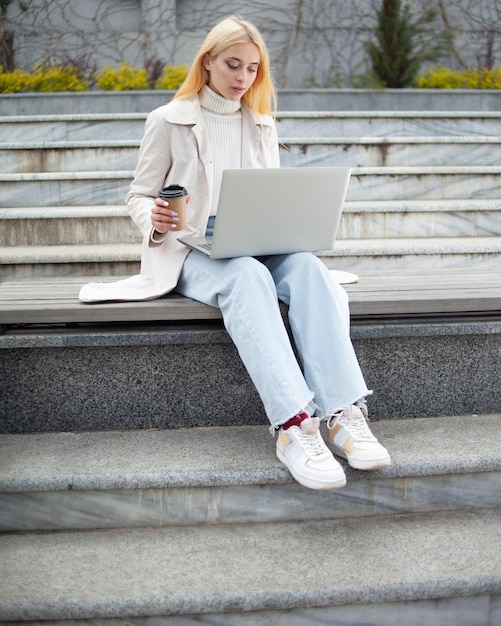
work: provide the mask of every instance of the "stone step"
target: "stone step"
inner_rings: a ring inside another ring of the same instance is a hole
[[[454,237],[461,236],[476,237],[501,235],[501,200],[472,199],[468,200],[347,202],[344,207],[337,239],[367,239],[433,237]],[[0,210],[0,247],[93,244],[138,243],[141,238],[140,232],[133,223],[125,206],[98,206],[34,207],[5,208]]]
[[[485,269],[499,267],[501,260],[501,236],[486,236],[478,237],[467,236],[461,237],[353,239],[337,240],[332,251],[321,251],[317,253],[329,269],[338,269],[347,271],[415,268],[432,269],[439,267],[457,268],[472,267]],[[79,244],[69,245],[24,245],[0,247],[0,281],[33,277],[68,276],[105,276],[132,275],[139,272],[141,249],[141,243],[130,243]]]
[[[397,167],[402,165],[409,166],[467,166],[498,165],[501,157],[501,137],[410,137],[388,137],[380,138],[372,137],[332,138],[328,136],[324,138],[294,139],[283,138],[280,157],[282,167],[316,167],[348,166],[357,168],[368,167]]]
[[[499,267],[501,260],[501,236],[492,237],[464,237],[408,238],[349,240],[340,240],[335,243],[334,250],[321,252],[320,256],[328,268],[353,271],[371,268],[375,270],[388,269],[420,268],[420,269],[473,267],[486,269]]]
[[[3,206],[11,208],[31,206],[51,207],[64,206],[99,205],[117,205],[123,203],[133,176],[133,171],[83,171],[81,172],[56,172],[13,174],[0,174],[0,194]]]
[[[22,207],[11,209],[0,209],[0,246],[43,246],[92,244],[96,245],[120,243],[140,243],[142,234],[132,221],[125,205],[104,206],[37,207]]]
[[[34,434],[0,436],[3,463],[0,467],[0,554],[0,614],[3,619],[35,624],[45,620],[63,620],[66,625],[80,619],[97,626],[131,621],[146,625],[149,616],[166,624],[198,623],[205,618],[223,624],[291,624],[291,620],[336,621],[349,615],[359,624],[370,611],[372,623],[382,626],[396,610],[400,620],[410,604],[413,617],[445,611],[458,617],[464,611],[463,600],[475,608],[473,625],[495,616],[492,608],[500,588],[501,456],[497,436],[501,414],[374,422],[373,430],[392,452],[394,466],[377,472],[363,473],[347,469],[348,483],[344,489],[324,494],[299,487],[274,455],[274,442],[264,425],[248,427]],[[289,559],[283,560],[284,552],[296,555],[293,576]]]
[[[456,111],[460,112],[499,111],[499,90],[393,89],[335,89],[314,88],[310,89],[279,89],[278,94],[278,108],[283,111],[417,111]],[[112,110],[114,114],[149,111],[171,100],[175,92],[171,91],[95,91],[85,92],[0,94],[0,115],[31,115],[108,113]]]
[[[416,613],[421,619],[420,602],[425,601],[429,616],[441,615],[451,607],[456,618],[467,605],[475,619],[467,624],[496,624],[499,617],[500,562],[499,531],[501,513],[499,509],[455,511],[349,519],[116,530],[5,534],[0,537],[2,588],[0,592],[0,615],[6,620],[63,620],[66,625],[79,618],[91,625],[138,623],[176,624],[201,622],[224,624],[302,624],[306,616],[314,623],[340,623],[340,612],[350,611],[354,623],[365,623],[375,603],[380,621],[371,624],[388,624],[388,614],[408,615],[416,625]]]
[[[5,173],[69,172],[109,170],[133,170],[137,163],[139,140],[108,140],[106,141],[67,142],[38,142],[7,144],[0,144],[0,163],[1,171]]]
[[[21,278],[49,276],[86,276],[113,275],[122,276],[139,274],[141,249],[141,243],[130,243],[76,244],[58,245],[19,245],[0,248],[0,282],[15,278]]]
[[[338,237],[338,244],[347,239],[419,238],[430,237],[454,237],[463,236],[468,237],[497,236],[501,235],[501,200],[473,199],[459,200],[398,200],[345,202]]]
[[[39,325],[6,327],[0,337],[3,374],[0,378],[0,432],[7,433],[158,428],[187,428],[197,426],[263,425],[267,423],[262,404],[234,346],[219,319],[180,322],[154,316],[156,306],[127,316],[127,309],[136,310],[134,303],[124,303],[117,319],[116,303],[99,304],[95,313],[92,305],[79,304],[77,298],[80,285],[87,281],[80,275],[71,288],[71,295],[61,294],[61,316],[54,304],[48,314],[55,326]],[[434,314],[427,314],[418,299],[406,315],[388,314],[364,319],[363,306],[359,301],[357,321],[350,329],[354,347],[369,387],[376,391],[369,398],[369,413],[375,421],[472,413],[497,413],[501,404],[501,393],[499,387],[501,323],[478,300],[475,288],[465,291],[459,299],[448,289],[436,289],[430,276],[430,293],[437,293]],[[74,308],[89,309],[94,322],[81,322],[71,312]],[[18,299],[34,295],[18,284]],[[464,301],[469,296],[473,304],[465,310]],[[410,289],[418,281],[410,272]],[[480,284],[489,283],[484,274],[478,278]],[[395,279],[387,272],[388,289]],[[33,289],[44,289],[42,280]]]
[[[366,472],[353,470],[341,459],[348,480],[346,488],[335,492],[320,492],[303,488],[297,484],[275,455],[275,442],[265,425],[157,430],[0,435],[0,531],[67,530],[153,526],[236,524],[364,517],[452,510],[501,507],[501,452],[498,441],[501,414],[386,420],[371,423],[372,432],[390,449],[393,465],[385,470]]]
[[[45,142],[87,141],[105,140],[110,141],[119,140],[140,141],[143,135],[147,113],[116,113],[84,113],[78,114],[26,115],[5,115],[0,117],[0,125],[2,129],[2,143]]]
[[[310,138],[315,137],[355,137],[464,136],[495,137],[501,134],[501,111],[425,111],[421,110],[403,111],[358,111],[351,108],[345,111],[302,111],[298,112],[282,110],[277,113],[277,125],[280,137]],[[143,135],[147,112],[135,113],[114,113],[95,114],[88,113],[51,115],[8,115],[0,117],[3,143],[17,143],[33,141],[56,142],[66,141],[127,140],[140,140]]]
[[[480,166],[447,166],[423,167],[409,167],[353,168],[352,177],[346,197],[346,201],[377,200],[431,200],[440,199],[444,200],[474,198],[483,198],[498,199],[501,195],[501,167],[497,166],[484,167]]]
[[[354,168],[346,197],[347,201],[404,200],[444,200],[474,198],[497,199],[501,196],[501,166],[427,166],[416,167],[380,167]],[[134,171],[117,171],[46,172],[40,173],[0,173],[0,195],[4,208],[26,207],[31,198],[33,206],[45,206],[117,205],[124,202]]]
[[[501,112],[497,111],[486,112],[450,111],[441,112],[420,110],[408,111],[361,111],[352,109],[345,111],[282,111],[277,114],[277,129],[280,137],[294,137],[301,138],[338,136],[339,137],[420,137],[438,136],[457,137],[465,136],[494,137],[500,134],[499,129],[501,125]]]
[[[465,166],[497,165],[501,159],[501,137],[398,137],[377,138],[373,137],[290,138],[281,138],[281,163],[282,167],[333,166],[371,167],[426,166],[436,165]],[[97,171],[112,168],[119,171],[126,169],[132,170],[136,167],[139,141],[134,140],[108,141],[21,143],[0,145],[0,170],[5,173],[60,172]]]

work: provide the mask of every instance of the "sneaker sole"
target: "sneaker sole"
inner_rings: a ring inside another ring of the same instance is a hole
[[[392,463],[391,458],[387,456],[375,459],[358,459],[352,458],[346,453],[344,449],[340,448],[335,444],[328,440],[328,444],[336,456],[339,456],[347,461],[350,466],[355,469],[366,470],[366,471],[382,469],[389,467]]]
[[[277,456],[282,463],[286,466],[296,481],[303,486],[314,490],[331,491],[343,488],[346,484],[346,477],[342,468],[338,480],[326,482],[324,481],[316,480],[313,478],[305,476],[299,473],[294,466],[289,465],[288,460],[282,452],[277,449]]]

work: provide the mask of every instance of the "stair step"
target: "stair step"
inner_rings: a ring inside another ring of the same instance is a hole
[[[66,263],[79,262],[84,263],[91,262],[96,263],[114,261],[135,261],[140,260],[141,244],[133,243],[134,244],[75,245],[31,246],[17,246],[1,250],[0,254],[1,262],[6,264],[17,263],[21,264],[26,263]]]
[[[367,111],[372,113],[376,111],[435,111],[439,112],[458,111],[474,112],[485,111],[499,111],[499,90],[486,90],[466,89],[462,90],[432,89],[367,89],[349,88],[345,89],[315,88],[301,89],[289,88],[278,90],[278,108],[284,111]],[[175,92],[166,90],[114,91],[97,91],[84,92],[0,94],[0,111],[2,115],[52,114],[56,111],[61,114],[71,114],[106,113],[110,111],[120,113],[149,111],[171,100]]]
[[[501,167],[496,166],[484,167],[479,166],[463,167],[446,166],[426,167],[395,167],[353,168],[352,177],[346,197],[346,201],[377,200],[422,200],[476,198],[499,198],[501,193]]]
[[[82,171],[78,172],[58,172],[7,174],[0,174],[0,189],[3,205],[13,208],[18,207],[25,207],[27,201],[32,199],[34,205],[47,207],[62,206],[100,205],[104,204],[117,205],[123,203],[129,190],[130,183],[133,177],[133,171]]]
[[[26,115],[49,116],[55,113],[70,115],[107,114],[110,110],[115,115],[147,112],[170,101],[174,95],[174,91],[152,90],[142,90],[140,91],[92,91],[80,92],[40,93],[31,92],[12,94],[0,94],[0,113],[5,116],[14,115],[22,116]]]
[[[363,137],[339,138],[327,136],[323,138],[281,138],[281,166],[286,167],[324,167],[347,166],[358,168],[365,167],[397,167],[403,164],[407,166],[441,166],[445,164],[452,166],[470,166],[498,165],[501,155],[501,137],[383,137],[379,138]]]
[[[451,136],[478,135],[482,137],[501,135],[501,113],[497,111],[426,111],[422,110],[408,111],[352,111],[282,111],[277,112],[277,125],[280,136],[305,137],[343,136],[348,137]],[[23,142],[35,137],[37,141],[76,141],[128,139],[141,140],[147,115],[151,108],[140,112],[90,113],[50,115],[1,115],[0,120],[3,142]]]
[[[469,236],[476,237],[501,235],[501,201],[488,199],[408,201],[375,201],[349,202],[345,204],[338,234],[338,240],[349,239],[361,239]],[[0,218],[3,227],[0,231],[0,246],[30,246],[92,244],[136,243],[141,241],[141,233],[132,221],[126,207],[107,205],[90,206],[4,208],[0,210]]]
[[[327,166],[376,167],[397,167],[404,163],[408,166],[426,166],[446,164],[460,166],[497,165],[501,159],[501,137],[462,136],[458,137],[338,137],[332,136],[299,138],[295,136],[280,138],[281,150],[281,163],[283,167]],[[0,146],[0,170],[5,173],[56,172],[87,171],[107,169],[112,165],[114,170],[135,169],[140,140],[114,140],[5,143]]]
[[[403,602],[496,594],[501,585],[499,529],[501,522],[501,509],[449,512],[354,519],[151,529],[108,530],[65,533],[0,535],[0,572],[3,582],[0,594],[0,613],[5,620],[129,618],[155,616],[207,615],[234,611],[245,620],[255,619],[254,612],[303,610],[307,608],[325,608],[355,604]]]
[[[3,226],[0,230],[0,246],[44,246],[90,244],[140,243],[142,235],[133,222],[125,206],[103,206],[35,207],[20,207],[0,210],[0,222]]]
[[[310,111],[281,111],[277,116],[277,125],[279,136],[303,137],[307,138],[312,137],[338,136],[347,137],[409,137],[478,135],[484,137],[500,135],[501,115],[500,111],[428,111],[424,110],[404,111],[377,111],[373,110],[365,111],[354,110],[340,111]]]
[[[104,141],[55,142],[0,144],[0,163],[1,171],[5,173],[70,172],[91,171],[103,169],[107,169],[111,166],[117,171],[134,169],[137,163],[139,140],[112,140]]]
[[[499,267],[501,259],[501,236],[466,237],[371,239],[356,240],[342,239],[337,240],[332,251],[319,251],[318,255],[329,269],[337,269],[349,271],[411,268],[432,269],[439,267],[457,268],[474,266],[483,269]],[[141,243],[130,243],[55,245],[29,245],[0,247],[0,275],[2,281],[37,276],[78,276],[131,275],[139,272]]]
[[[383,167],[353,168],[346,201],[440,199],[444,200],[470,198],[498,199],[501,193],[501,166],[475,166],[423,167]],[[122,204],[127,193],[133,176],[132,171],[46,172],[42,173],[0,174],[0,185],[3,205],[10,207],[25,207],[28,199],[32,198],[35,206],[60,206],[94,204]]]
[[[471,266],[484,269],[498,267],[501,260],[501,236],[490,237],[457,237],[373,239],[355,240],[337,240],[332,251],[324,251],[319,254],[329,269],[337,269],[354,271],[365,269],[383,269],[412,268],[431,269],[439,267],[457,268]]]
[[[144,129],[147,113],[121,113],[116,113],[41,115],[24,115],[0,116],[0,123],[3,133],[3,142],[25,142],[31,139],[47,142],[108,140],[125,139],[140,141],[144,133]]]
[[[362,239],[444,237],[466,236],[470,237],[493,236],[501,236],[501,200],[473,198],[460,200],[400,200],[346,202],[344,206],[337,241],[348,239]]]
[[[141,243],[119,243],[30,246],[11,246],[0,248],[0,281],[16,278],[59,276],[91,276],[108,275],[129,276],[139,273],[140,265]]]
[[[495,507],[501,507],[501,452],[497,440],[501,418],[499,414],[378,421],[370,424],[374,434],[389,448],[394,464],[385,470],[366,472],[353,470],[342,460],[348,479],[347,487],[335,492],[318,492],[298,486],[274,453],[275,442],[265,425],[164,430],[124,431],[0,435],[1,466],[0,471],[0,531],[83,529],[204,524],[232,524],[308,520]]]

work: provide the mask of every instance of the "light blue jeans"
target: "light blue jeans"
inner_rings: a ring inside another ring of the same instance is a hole
[[[224,260],[213,260],[198,252],[191,252],[186,259],[177,289],[178,293],[220,309],[225,325],[260,396],[271,426],[278,427],[303,409],[322,418],[334,410],[355,402],[371,393],[366,386],[350,339],[348,300],[345,290],[333,281],[324,264],[310,252],[257,258],[243,257]],[[279,299],[289,306],[288,317],[293,338],[302,366],[298,363],[280,311]]]

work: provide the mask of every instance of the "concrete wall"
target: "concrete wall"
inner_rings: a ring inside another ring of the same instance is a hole
[[[501,111],[501,92],[497,90],[420,90],[407,89],[373,90],[351,89],[287,89],[278,91],[278,106],[280,111],[453,111]],[[85,92],[0,94],[0,116],[19,115],[84,114],[109,113],[145,113],[169,101],[175,93],[170,91],[152,90],[148,91],[93,91]]]
[[[210,26],[231,13],[237,13],[254,22],[262,31],[270,49],[276,82],[281,87],[336,87],[361,86],[356,83],[368,69],[364,43],[373,33],[378,0],[212,0],[31,0],[12,0],[7,11],[6,29],[14,34],[15,63],[17,67],[28,67],[44,58],[56,61],[75,60],[89,67],[126,61],[134,65],[144,65],[148,60],[157,59],[170,64],[189,63]],[[454,48],[445,62],[449,67],[465,64],[471,66],[501,63],[501,9],[499,0],[408,0],[417,14],[423,4],[443,9],[435,30],[443,29],[445,21],[454,28],[456,35]]]

